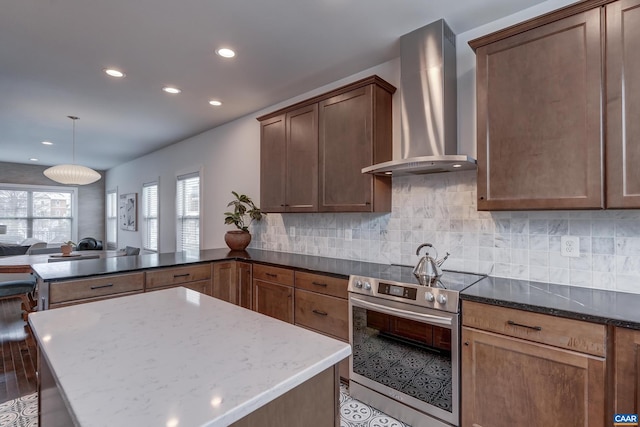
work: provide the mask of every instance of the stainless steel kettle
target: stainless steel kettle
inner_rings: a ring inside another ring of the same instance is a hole
[[[436,257],[431,257],[428,249],[427,251],[414,268],[413,273],[421,285],[426,286],[432,286],[438,279],[442,275],[442,271],[440,267],[450,255],[447,251],[445,257],[440,260],[437,260],[437,251],[433,245],[429,243],[426,243],[419,246],[416,251],[416,255],[420,256],[420,250],[425,247],[431,248],[436,253]]]

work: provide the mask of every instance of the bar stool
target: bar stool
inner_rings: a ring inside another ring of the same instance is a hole
[[[36,285],[36,279],[34,277],[25,279],[10,281],[6,281],[0,282],[0,299],[6,299],[20,297],[22,301],[22,307],[23,311],[22,318],[26,321],[29,313],[33,312],[36,305],[36,301],[34,296]]]

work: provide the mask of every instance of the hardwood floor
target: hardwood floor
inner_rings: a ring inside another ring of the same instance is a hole
[[[21,302],[19,298],[0,300],[0,402],[5,402],[35,392],[37,388],[37,378],[36,374],[37,364],[37,351],[35,341],[26,322],[22,320]]]

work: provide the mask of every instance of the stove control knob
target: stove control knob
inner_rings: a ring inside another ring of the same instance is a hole
[[[437,298],[437,301],[438,303],[443,305],[446,304],[447,300],[447,299],[446,295],[442,294],[439,294]]]
[[[359,280],[358,279],[355,283],[355,287],[358,288],[362,288],[363,286],[362,282]]]
[[[364,289],[368,291],[369,290],[371,290],[371,284],[369,282],[365,282],[364,285]]]
[[[435,298],[433,294],[434,293],[428,292],[425,294],[425,298],[428,302],[432,302],[436,299]]]

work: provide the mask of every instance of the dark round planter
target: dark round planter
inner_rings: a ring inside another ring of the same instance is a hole
[[[225,242],[231,250],[235,250],[242,251],[248,246],[251,241],[251,233],[244,231],[236,230],[234,231],[227,231],[225,235]]]

